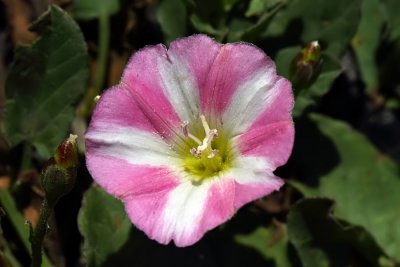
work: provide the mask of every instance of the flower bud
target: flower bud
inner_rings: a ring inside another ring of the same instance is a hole
[[[59,198],[66,194],[70,192],[73,187],[75,183],[77,167],[76,169],[78,153],[77,155],[76,135],[70,135],[70,137],[64,141],[61,145],[59,145],[55,152],[54,157],[50,158],[43,169],[41,176],[41,181],[43,189],[45,192],[45,197],[50,205],[55,205]]]
[[[66,169],[77,165],[78,158],[77,160],[78,155],[76,141],[77,136],[75,135],[70,134],[69,138],[64,141],[63,143],[58,146],[54,155],[54,158],[57,165]]]
[[[313,41],[305,47],[302,50],[295,58],[292,63],[291,72],[291,80],[294,88],[298,89],[302,89],[307,88],[313,83],[320,73],[322,61],[321,54],[321,48],[318,41]]]

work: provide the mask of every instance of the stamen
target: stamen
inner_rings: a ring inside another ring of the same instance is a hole
[[[202,144],[197,148],[198,151],[202,151],[206,149],[210,146],[212,141],[217,135],[217,130],[215,129],[213,129],[208,131],[206,136],[203,140]]]
[[[209,125],[208,124],[204,115],[200,115],[200,118],[206,135],[204,139],[202,141],[190,133],[188,129],[188,122],[184,122],[182,126],[185,137],[191,138],[193,140],[199,145],[197,148],[192,148],[190,149],[190,153],[197,158],[200,158],[203,151],[208,150],[209,152],[208,158],[213,158],[218,152],[218,150],[214,149],[212,149],[211,144],[214,139],[218,137],[218,133],[217,129],[210,129]]]
[[[209,126],[206,120],[204,115],[200,115],[200,118],[202,122],[203,127],[205,131],[205,132],[207,136],[210,130]]]
[[[193,135],[189,132],[188,127],[189,122],[188,121],[184,121],[182,124],[182,129],[184,136],[193,140],[198,144],[201,145],[202,143],[197,137]]]
[[[212,149],[211,152],[207,157],[211,159],[211,158],[215,157],[218,153],[219,151],[216,149]]]
[[[189,133],[188,132],[188,137],[195,141],[197,144],[201,145],[202,143],[198,138],[193,135]]]

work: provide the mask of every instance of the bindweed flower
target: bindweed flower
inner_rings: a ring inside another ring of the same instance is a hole
[[[209,230],[228,220],[243,205],[277,190],[283,185],[283,181],[272,172],[287,161],[293,145],[294,129],[291,114],[293,98],[290,82],[277,75],[273,61],[266,56],[263,51],[248,43],[219,44],[202,34],[173,41],[168,49],[162,45],[148,46],[134,54],[127,65],[120,84],[106,91],[101,97],[94,111],[90,125],[86,134],[87,166],[95,181],[110,194],[122,200],[130,220],[151,238],[167,245],[172,239],[177,246],[186,246],[194,244]]]

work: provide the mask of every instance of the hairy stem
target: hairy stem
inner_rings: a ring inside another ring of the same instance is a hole
[[[47,222],[50,215],[52,211],[53,207],[49,205],[46,199],[45,198],[43,202],[41,207],[40,216],[37,225],[32,234],[31,239],[32,258],[32,262],[31,266],[34,267],[41,267],[42,261],[42,245],[44,237],[47,231]]]

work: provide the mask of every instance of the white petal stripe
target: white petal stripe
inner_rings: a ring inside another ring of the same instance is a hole
[[[164,93],[175,109],[178,115],[182,121],[191,121],[199,116],[199,89],[192,74],[190,73],[188,65],[185,60],[176,55],[174,55],[169,50],[168,58],[159,56],[157,64],[163,84]]]
[[[161,219],[163,223],[162,236],[168,238],[173,238],[176,245],[181,246],[187,245],[186,243],[191,241],[198,230],[199,225],[204,209],[210,189],[214,181],[206,181],[199,186],[193,185],[193,182],[188,181],[181,184],[169,193],[169,197]]]
[[[96,127],[95,129],[91,129],[86,135],[86,139],[93,147],[91,152],[99,155],[113,157],[124,160],[132,164],[154,166],[169,166],[173,167],[178,165],[178,160],[177,155],[159,135],[129,127],[123,127],[119,125],[113,125],[107,124],[106,127]]]
[[[260,182],[265,182],[266,179],[271,181],[271,183],[275,183],[276,181],[273,174],[274,169],[271,164],[268,163],[265,158],[261,157],[248,157],[238,156],[235,160],[232,167],[225,176],[229,177],[233,177],[236,182],[240,184],[248,184]],[[266,176],[270,172],[271,177]]]
[[[277,77],[273,68],[263,68],[239,86],[239,87],[234,94],[229,105],[223,115],[224,128],[225,127],[230,130],[233,136],[238,135],[246,131],[264,110],[272,103],[274,98],[279,94],[279,90],[270,90],[272,89]]]

